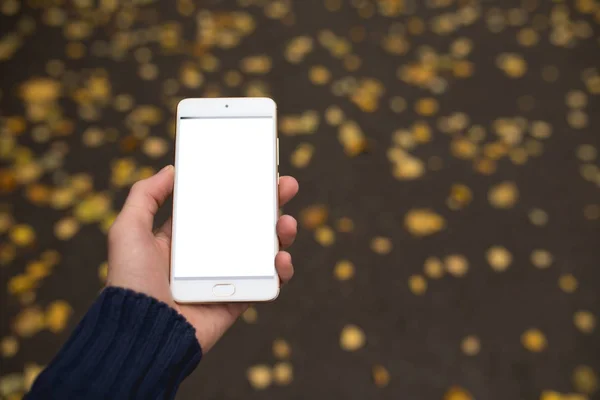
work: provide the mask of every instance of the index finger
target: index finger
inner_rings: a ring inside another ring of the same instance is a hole
[[[279,194],[279,206],[282,207],[287,203],[297,194],[299,189],[299,185],[296,179],[290,176],[283,176],[279,178],[278,190]]]

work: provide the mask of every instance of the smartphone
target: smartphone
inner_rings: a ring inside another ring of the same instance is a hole
[[[171,260],[171,288],[174,299],[180,303],[247,302],[267,301],[275,299],[279,292],[279,280],[274,263],[279,247],[276,229],[278,214],[278,143],[275,101],[268,98],[187,98],[178,103],[175,151],[175,179],[173,203],[173,222]]]

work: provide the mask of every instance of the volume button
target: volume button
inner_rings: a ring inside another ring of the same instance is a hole
[[[277,149],[276,150],[277,152],[276,157],[278,167],[279,165],[279,138],[277,138],[276,145]]]

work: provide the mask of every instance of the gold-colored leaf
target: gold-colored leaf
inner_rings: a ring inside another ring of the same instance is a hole
[[[136,168],[135,164],[133,160],[128,158],[115,161],[112,166],[111,182],[116,186],[121,187],[129,184],[132,182]]]
[[[150,137],[145,140],[142,149],[145,154],[152,158],[158,158],[164,156],[168,150],[168,145],[166,140],[160,137]]]
[[[16,317],[13,322],[13,329],[16,334],[22,337],[29,338],[45,328],[45,317],[43,312],[37,307],[30,307],[22,310]]]
[[[301,224],[304,228],[309,230],[313,230],[321,226],[327,221],[328,215],[328,211],[325,205],[317,204],[318,205],[313,205],[306,208],[300,212],[300,220]]]
[[[337,221],[336,226],[338,231],[344,233],[348,233],[353,231],[354,229],[354,223],[350,218],[346,217],[342,217]]]
[[[17,224],[12,227],[9,232],[9,236],[12,242],[16,245],[22,247],[29,246],[35,241],[36,237],[34,229],[30,226],[25,224]]]
[[[594,331],[596,324],[596,318],[591,312],[583,310],[575,312],[573,319],[575,325],[579,331],[586,334],[590,334]]]
[[[374,365],[372,371],[372,377],[374,382],[376,386],[381,388],[387,386],[389,383],[390,379],[390,375],[388,371],[384,366],[380,365]]]
[[[537,208],[530,211],[529,216],[531,223],[537,226],[543,226],[547,224],[548,220],[548,215],[544,210],[538,209]]]
[[[0,377],[0,396],[8,399],[10,395],[16,394],[19,396],[21,391],[24,390],[24,378],[22,374],[18,373],[13,373]]]
[[[35,280],[39,280],[44,278],[50,274],[51,270],[51,265],[45,262],[41,261],[33,261],[28,263],[26,267],[26,273],[31,279]]]
[[[88,196],[74,208],[74,215],[77,220],[83,223],[87,223],[100,222],[110,209],[111,203],[111,199],[105,194],[93,194]]]
[[[564,274],[559,277],[558,284],[561,290],[565,292],[566,293],[573,293],[577,290],[578,284],[578,282],[576,278],[571,274]]]
[[[573,373],[572,379],[574,388],[577,392],[591,395],[598,390],[598,380],[597,376],[595,372],[591,367],[585,365],[581,365],[576,367]]]
[[[274,382],[278,385],[289,385],[293,380],[293,368],[291,364],[287,362],[278,362],[273,368],[273,378]]]
[[[48,264],[48,265],[53,266],[57,265],[60,261],[61,257],[59,252],[55,250],[46,250],[41,254],[40,259],[41,261]]]
[[[100,280],[104,283],[105,283],[107,278],[108,272],[108,262],[106,261],[99,266],[98,271],[98,276]]]
[[[547,268],[551,265],[553,261],[553,257],[551,253],[546,250],[540,249],[535,249],[531,254],[531,261],[534,266],[538,268],[543,269]]]
[[[269,366],[263,364],[250,367],[247,372],[247,377],[251,385],[254,389],[261,390],[265,389],[271,385],[273,379],[273,375],[272,370]]]
[[[334,269],[334,275],[338,280],[345,281],[351,279],[354,275],[354,265],[350,261],[346,260],[342,260],[337,262]]]
[[[350,158],[358,155],[365,151],[367,147],[367,140],[359,125],[353,121],[346,121],[340,125],[338,137],[340,142],[343,146],[345,152]]]
[[[365,345],[366,339],[365,335],[361,328],[355,325],[350,324],[345,326],[342,331],[340,337],[340,345],[343,350],[350,351],[355,351],[361,348]]]
[[[326,67],[321,65],[311,67],[309,71],[309,78],[312,83],[316,85],[324,85],[329,82],[331,78],[331,74]]]
[[[447,204],[450,209],[456,210],[461,209],[467,206],[471,203],[473,196],[471,189],[467,186],[462,184],[453,184],[451,187],[449,196],[447,200]]]
[[[0,351],[3,358],[10,358],[14,356],[18,352],[19,348],[19,343],[16,337],[12,336],[5,336],[0,341]]]
[[[464,353],[470,356],[473,356],[479,353],[480,349],[480,343],[479,338],[473,335],[468,335],[470,336],[465,337],[461,343],[461,348]]]
[[[439,108],[439,105],[436,99],[431,97],[429,98],[423,98],[418,100],[415,105],[415,111],[419,114],[423,116],[430,116],[436,114]]]
[[[242,319],[247,323],[252,324],[256,323],[258,318],[258,313],[255,307],[253,306],[249,306],[244,312],[242,315]]]
[[[507,181],[498,184],[494,186],[489,190],[488,195],[488,199],[491,205],[496,208],[505,209],[512,208],[516,203],[519,197],[519,192],[517,187],[514,182]]]
[[[291,347],[288,342],[283,339],[276,339],[273,343],[273,344],[272,348],[273,354],[276,358],[281,360],[285,360],[290,358],[292,352]]]
[[[285,54],[286,59],[290,62],[296,64],[301,62],[305,58],[307,54],[311,52],[313,48],[313,39],[309,36],[299,36],[289,41],[286,47]]]
[[[312,158],[315,148],[312,144],[308,143],[300,143],[294,151],[291,156],[291,163],[293,167],[300,168],[305,168],[310,162]]]
[[[42,371],[45,367],[32,363],[26,363],[24,370],[24,389],[26,392],[30,390],[34,382],[38,376]]]
[[[315,238],[318,243],[325,247],[331,246],[335,241],[335,233],[331,227],[327,226],[319,226],[315,231]]]
[[[383,255],[387,254],[391,252],[393,246],[390,238],[378,236],[378,237],[373,238],[371,242],[371,248],[375,253]]]
[[[426,292],[427,288],[427,282],[425,278],[423,276],[419,275],[413,275],[409,277],[409,282],[408,280],[409,287],[412,293],[416,295],[422,295]]]
[[[246,73],[251,74],[264,74],[270,71],[272,63],[270,57],[263,55],[259,55],[255,56],[251,56],[244,58],[241,62],[241,70]]]
[[[56,100],[61,95],[61,86],[59,82],[48,78],[32,78],[20,86],[20,96],[28,103],[44,103]]]
[[[443,264],[439,258],[435,257],[428,257],[424,263],[424,272],[426,276],[432,279],[440,279],[444,274],[444,268]]]
[[[428,236],[440,231],[445,227],[445,219],[440,215],[429,209],[412,209],[405,215],[404,222],[405,229],[414,236],[419,237]]]
[[[523,57],[517,54],[513,53],[502,53],[497,59],[497,63],[498,67],[504,71],[506,75],[512,78],[518,78],[523,77],[527,70],[527,64]]]
[[[72,307],[65,301],[58,300],[51,303],[47,308],[45,317],[46,325],[49,330],[54,333],[58,333],[64,330],[73,311]]]
[[[54,228],[54,232],[56,237],[61,240],[69,240],[80,230],[80,225],[76,218],[71,217],[67,217],[60,220],[55,224]]]
[[[12,262],[14,259],[16,255],[16,248],[14,244],[10,243],[0,243],[0,265],[4,266]]]
[[[457,386],[452,386],[444,395],[443,400],[473,400],[473,398],[471,394],[465,389],[461,387]]]
[[[201,71],[192,63],[186,63],[182,68],[180,77],[181,81],[185,87],[192,89],[197,89],[202,85],[204,81],[204,77]]]
[[[538,329],[531,328],[524,332],[521,336],[521,342],[524,347],[528,350],[532,352],[540,352],[544,350],[547,346],[547,341],[545,335]]]
[[[449,274],[458,277],[463,277],[468,272],[469,266],[468,261],[465,256],[457,254],[453,254],[447,256],[444,261],[446,270]]]
[[[25,293],[34,289],[39,285],[36,279],[27,274],[21,274],[12,277],[8,283],[8,292],[14,295],[17,295]]]
[[[493,270],[500,272],[505,271],[509,267],[512,262],[512,255],[505,247],[499,246],[495,246],[487,250],[486,256],[487,260]]]

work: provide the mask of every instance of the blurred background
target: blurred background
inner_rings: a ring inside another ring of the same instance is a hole
[[[123,0],[1,0],[0,14],[0,399],[19,399],[64,341],[102,287],[106,274],[105,236],[132,183],[173,162],[175,106],[182,97],[270,96],[278,103],[282,173],[297,176],[302,192],[285,210],[299,219],[300,232],[292,250],[297,275],[275,303],[251,307],[180,389],[178,399],[506,399],[579,400],[599,398],[600,346],[598,330],[600,274],[600,168],[597,154],[600,128],[600,0]],[[160,214],[159,223],[169,215],[169,205]]]

